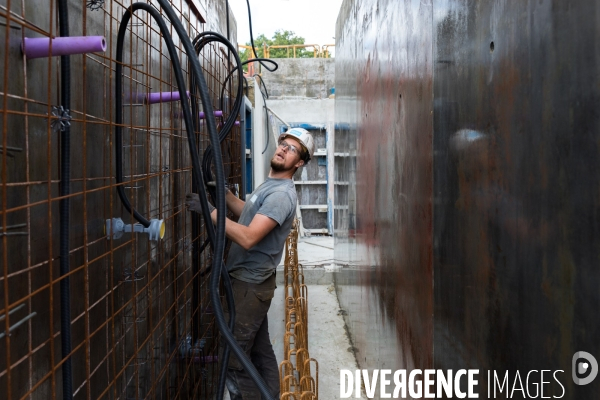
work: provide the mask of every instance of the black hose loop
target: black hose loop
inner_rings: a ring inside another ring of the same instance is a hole
[[[250,55],[252,56],[256,55],[254,40],[253,36],[252,25],[251,12],[249,0],[247,0],[248,16],[249,20],[249,24],[251,43],[253,53]],[[267,69],[268,71],[273,72],[277,69],[277,65],[273,68],[269,68],[268,66],[264,64],[263,59],[260,59],[256,58],[258,59],[253,59],[248,61],[256,61],[258,60],[260,64],[261,65]]]
[[[222,35],[216,32],[208,31],[197,34],[192,43],[198,56],[203,48],[211,42],[217,42],[225,45],[228,49],[230,53],[234,55],[236,62],[236,66],[228,75],[223,83],[220,100],[221,110],[224,110],[224,89],[227,82],[234,72],[238,71],[238,85],[234,105],[227,119],[219,133],[219,144],[229,135],[235,123],[240,111],[243,99],[243,72],[239,67],[241,63],[239,56],[234,46]],[[210,144],[205,150],[202,162],[202,168],[205,184],[213,180],[212,172],[210,167],[213,159],[212,153],[214,148]],[[216,195],[214,187],[209,187],[208,189],[214,201]],[[195,85],[191,88],[194,90]]]
[[[217,220],[216,239],[214,243],[213,266],[210,283],[210,289],[211,302],[214,308],[216,324],[225,340],[246,371],[256,384],[263,397],[268,400],[275,400],[270,392],[268,387],[233,335],[229,330],[225,320],[220,299],[218,286],[224,254],[226,209],[225,196],[225,180],[222,156],[220,152],[214,151],[214,158],[216,181],[216,196]],[[182,44],[192,63],[192,72],[198,81],[198,88],[204,111],[206,115],[206,121],[210,140],[213,147],[218,146],[220,142],[207,85],[197,58],[190,56],[196,52],[181,22],[167,0],[158,0],[164,12],[170,20],[180,39]]]
[[[234,331],[236,314],[234,300],[234,296],[229,274],[224,264],[221,269],[221,277],[223,281],[223,286],[225,290],[225,294],[227,299],[228,309],[230,318],[228,324],[229,331],[233,333]],[[223,353],[219,376],[219,383],[217,389],[217,395],[216,399],[223,399],[227,370],[231,348],[226,342],[223,347]]]
[[[211,223],[206,224],[207,231],[210,241],[213,245],[213,264],[210,284],[211,302],[215,311],[216,323],[226,342],[256,383],[264,398],[273,399],[266,384],[254,366],[237,343],[225,320],[220,299],[218,288],[220,276],[225,280],[226,293],[227,297],[232,299],[231,285],[227,282],[229,276],[226,270],[222,267],[225,239],[225,218],[226,212],[223,162],[221,152],[215,152],[215,164],[217,180],[216,207],[218,211],[216,233]],[[200,192],[203,217],[207,222],[212,220],[208,211],[208,203],[206,191],[203,183],[193,127],[195,126],[185,92],[185,83],[178,56],[171,37],[164,21],[156,9],[145,3],[136,3],[129,7],[122,19],[119,31],[117,46],[120,50],[121,58],[116,61],[119,68],[117,75],[117,83],[122,79],[122,46],[127,25],[132,13],[138,9],[142,9],[150,14],[158,24],[170,55],[181,98],[184,118],[192,160],[193,172],[193,178]],[[220,142],[207,85],[197,57],[189,57],[191,64],[191,70],[195,83],[193,89],[197,88],[206,117],[206,121],[210,140],[213,146]],[[157,0],[178,35],[187,54],[194,54],[195,50],[181,23],[167,0]],[[232,311],[229,325],[233,328],[234,316],[233,301],[228,301]],[[122,95],[120,91],[122,86],[119,82],[118,98]],[[117,125],[120,134],[122,119]],[[239,58],[235,52],[236,57],[239,65]]]

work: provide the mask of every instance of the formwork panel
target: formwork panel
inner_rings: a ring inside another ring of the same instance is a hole
[[[209,250],[197,252],[207,238],[202,219],[185,211],[184,196],[193,190],[191,160],[180,102],[148,104],[143,101],[147,92],[178,91],[170,57],[157,24],[146,12],[136,11],[127,28],[123,50],[123,92],[115,94],[117,33],[123,13],[133,2],[68,2],[70,36],[105,36],[107,51],[70,56],[71,81],[70,130],[70,154],[61,152],[61,131],[57,124],[61,94],[60,57],[28,59],[21,52],[23,37],[59,37],[56,1],[10,2],[0,5],[0,58],[3,72],[0,81],[1,166],[0,307],[0,334],[13,327],[11,334],[0,338],[0,396],[7,399],[53,399],[63,397],[61,310],[60,244],[61,158],[71,158],[68,252],[69,256],[70,318],[72,351],[65,357],[71,361],[74,398],[152,399],[211,398],[216,387],[218,338],[208,294]],[[135,222],[117,195],[115,145],[115,97],[123,98],[123,187],[134,208],[148,218],[164,219],[166,234],[161,241],[149,241],[147,235],[125,233],[121,238],[107,240],[106,219],[121,217],[126,224]],[[214,109],[224,110],[224,118],[228,118],[237,85],[223,82],[231,68],[227,52],[214,43],[205,47],[199,55]],[[211,3],[200,10],[190,8],[185,0],[171,3],[191,38],[210,27],[224,33],[227,17],[224,10]],[[240,130],[236,126],[222,144],[229,182],[240,183]],[[187,86],[190,82],[189,59],[169,22]],[[195,135],[200,155],[210,143],[205,125],[200,121]],[[235,21],[231,19],[231,37],[235,43]],[[186,354],[188,338],[196,350]],[[160,11],[158,2],[149,3]]]
[[[336,171],[336,232],[335,255],[342,268],[336,277],[340,305],[347,313],[346,317],[360,368],[424,369],[433,367],[432,234],[431,202],[432,198],[432,136],[433,66],[431,56],[432,35],[427,28],[431,26],[433,3],[429,2],[366,1],[344,1],[338,19],[336,38],[336,131],[335,135]]]
[[[575,363],[579,350],[600,358],[598,311],[599,204],[598,77],[598,5],[582,1],[544,1],[534,2],[468,1],[396,2],[381,0],[344,1],[336,31],[336,124],[345,127],[336,131],[336,177],[350,181],[349,188],[336,187],[335,254],[343,269],[335,275],[341,307],[348,312],[347,321],[361,369],[479,369],[479,398],[514,398],[521,395],[497,388],[498,394],[486,395],[493,384],[486,376],[488,371],[508,377],[510,386],[531,371],[529,382],[523,378],[523,398],[536,398],[534,381],[540,382],[540,370],[556,372],[554,379],[544,381],[544,396],[569,399],[598,398],[600,381],[579,385]]]

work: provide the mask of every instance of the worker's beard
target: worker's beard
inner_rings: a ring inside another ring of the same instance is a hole
[[[285,160],[278,162],[274,156],[271,161],[270,165],[272,170],[276,172],[284,172],[286,171],[285,164]]]

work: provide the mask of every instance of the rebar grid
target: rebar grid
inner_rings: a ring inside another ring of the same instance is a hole
[[[73,378],[74,398],[138,399],[211,398],[216,385],[218,340],[208,294],[208,275],[202,275],[211,262],[208,248],[198,256],[198,265],[193,265],[192,252],[207,241],[202,219],[185,211],[183,200],[192,189],[191,161],[179,102],[144,104],[143,97],[150,92],[177,90],[169,56],[157,26],[147,14],[135,13],[126,34],[123,68],[123,152],[124,186],[134,208],[149,218],[165,219],[166,233],[160,242],[150,242],[147,236],[128,234],[117,240],[107,240],[104,220],[119,216],[127,223],[135,222],[121,203],[116,191],[113,131],[116,33],[123,13],[134,1],[88,2],[69,3],[72,36],[98,35],[106,37],[107,52],[71,56],[72,85],[71,94],[71,193],[67,196],[59,197],[60,171],[59,136],[53,106],[59,106],[60,57],[27,60],[19,47],[24,37],[57,37],[56,1],[30,3],[10,0],[0,7],[0,35],[5,43],[0,49],[5,74],[0,85],[2,136],[0,152],[2,182],[1,205],[0,346],[0,397],[7,399],[54,399],[62,397],[62,383],[58,284],[68,276],[70,280]],[[221,88],[228,73],[227,54],[217,45],[209,45],[199,54],[215,110],[221,108]],[[71,198],[70,273],[59,277],[58,202],[65,197]],[[230,183],[240,183],[240,130],[236,127],[222,145]],[[172,1],[192,39],[206,27],[186,0]],[[209,144],[205,126],[201,123],[196,138],[200,155]],[[187,57],[176,34],[172,35],[188,83]],[[232,84],[226,85],[224,119],[232,107]],[[192,219],[197,218],[201,234],[192,238]],[[198,303],[191,302],[195,283],[198,291]]]
[[[298,262],[298,250],[297,245],[299,233],[299,221],[295,220],[291,231],[286,240],[284,266],[285,323],[284,346],[284,359],[280,364],[280,391],[282,399],[307,400],[318,400],[318,362],[314,358],[310,358],[308,350],[308,294],[307,287],[304,283],[303,267]]]

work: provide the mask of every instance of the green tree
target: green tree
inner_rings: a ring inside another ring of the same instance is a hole
[[[268,39],[264,34],[262,34],[255,38],[254,41],[257,57],[262,58],[264,57],[264,45],[269,46],[305,44],[305,39],[302,37],[296,36],[294,32],[285,30],[283,31],[279,30],[273,35],[272,39]],[[288,58],[288,53],[290,58],[294,57],[294,52],[292,48],[273,48],[269,50],[269,58]],[[303,48],[296,48],[296,58],[312,58],[315,53],[311,50],[307,50]],[[239,52],[240,58],[242,62],[246,61],[251,53],[251,49],[245,49]],[[246,45],[251,46],[251,43],[246,43]]]

